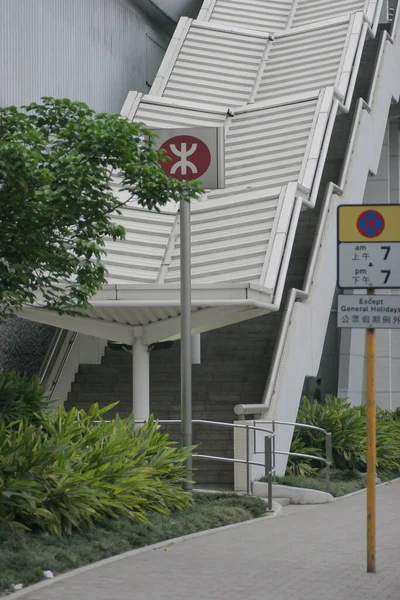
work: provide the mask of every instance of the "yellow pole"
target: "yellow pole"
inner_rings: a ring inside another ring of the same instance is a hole
[[[367,394],[367,573],[376,573],[376,408],[375,399],[376,377],[376,341],[375,330],[371,328],[366,331],[366,346]],[[374,290],[368,290],[368,294],[374,294]]]

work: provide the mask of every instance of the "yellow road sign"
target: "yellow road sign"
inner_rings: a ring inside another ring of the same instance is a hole
[[[400,205],[343,205],[338,208],[338,242],[377,242],[400,241]]]

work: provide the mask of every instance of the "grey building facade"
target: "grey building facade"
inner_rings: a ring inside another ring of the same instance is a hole
[[[198,0],[95,0],[0,0],[0,106],[20,106],[39,101],[41,97],[48,96],[82,101],[98,112],[119,113],[129,90],[149,91],[180,15],[195,16],[201,4]],[[38,374],[44,356],[54,333],[54,328],[16,319],[0,326],[0,367],[12,368]]]

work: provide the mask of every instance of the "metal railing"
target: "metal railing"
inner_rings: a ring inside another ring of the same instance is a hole
[[[272,453],[274,460],[273,465],[275,469],[275,457],[278,453],[280,455],[291,456],[315,460],[324,463],[326,468],[325,479],[327,492],[330,493],[331,486],[330,475],[330,469],[332,462],[332,433],[320,427],[307,424],[283,421],[269,420],[263,421],[256,421],[261,424],[271,425],[273,434],[272,439],[273,448]],[[292,452],[288,452],[276,450],[275,446],[276,436],[276,425],[283,425],[303,428],[318,431],[325,435],[325,457],[315,455]],[[256,455],[259,452],[255,452]]]
[[[50,370],[53,365],[59,345],[61,339],[64,334],[65,330],[61,329],[57,329],[54,333],[41,365],[38,375],[41,385],[45,386],[47,384],[47,380]]]
[[[273,429],[266,429],[257,425],[246,423],[241,424],[197,419],[192,419],[192,425],[207,425],[215,427],[235,429],[244,429],[246,432],[246,458],[242,459],[201,454],[193,454],[194,459],[212,460],[212,461],[246,465],[246,488],[247,494],[252,494],[252,490],[250,474],[250,466],[256,466],[263,467],[268,486],[267,501],[268,511],[272,511],[272,488],[273,478],[276,472],[276,455],[296,456],[319,461],[325,464],[326,468],[326,484],[327,492],[330,493],[330,467],[332,463],[332,434],[323,428],[306,424],[281,421],[258,421],[259,425],[265,424],[271,425]],[[287,452],[276,450],[276,425],[284,425],[311,429],[325,434],[326,450],[324,457],[314,455],[291,452]],[[256,439],[254,435],[253,448],[253,455],[264,454],[264,463],[250,460],[250,432],[260,432],[265,434],[263,452],[258,452],[256,448]],[[158,425],[181,425],[181,419],[157,419]],[[137,420],[136,424],[141,425],[145,424],[147,420]]]
[[[246,430],[246,458],[242,459],[201,454],[193,454],[194,459],[212,460],[219,462],[242,464],[246,465],[246,490],[248,494],[252,494],[252,489],[250,475],[250,466],[257,466],[264,467],[265,471],[265,475],[268,479],[269,484],[268,488],[267,505],[268,511],[272,511],[272,480],[275,470],[275,461],[272,456],[272,450],[273,446],[271,441],[275,436],[275,432],[255,425],[245,424],[230,423],[197,419],[193,419],[191,424],[206,425],[223,428],[242,429]],[[265,459],[264,463],[250,460],[250,431],[258,431],[268,435],[265,437],[270,441],[265,446]],[[157,422],[161,425],[167,425],[180,424],[182,420],[178,419],[171,420],[157,419]],[[144,424],[146,421],[138,419],[137,424]]]
[[[53,396],[56,387],[62,374],[67,361],[70,355],[78,334],[64,329],[58,329],[55,333],[42,363],[39,375],[40,382],[43,387],[48,387],[48,399],[51,400]],[[57,364],[59,362],[56,372],[50,382],[50,378]]]

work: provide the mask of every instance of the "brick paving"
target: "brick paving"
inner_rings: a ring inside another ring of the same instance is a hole
[[[400,480],[377,488],[378,513],[377,528],[377,574],[366,574],[366,557],[365,492],[326,505],[284,508],[282,516],[274,519],[251,522],[237,527],[215,531],[163,548],[153,549],[86,571],[24,594],[25,600],[127,600],[321,600],[400,600]]]

